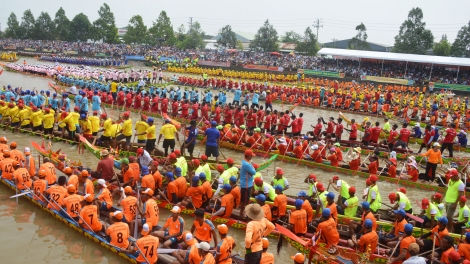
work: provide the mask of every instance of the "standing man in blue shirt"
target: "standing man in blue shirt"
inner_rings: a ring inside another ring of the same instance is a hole
[[[217,123],[215,121],[211,121],[211,128],[209,128],[205,131],[206,141],[205,155],[208,157],[214,156],[216,158],[216,162],[220,161],[219,160],[219,148],[218,148],[220,141],[220,133],[218,129],[216,129],[216,127]]]
[[[234,98],[232,104],[232,105],[236,106],[235,105],[239,106],[240,104],[240,100],[242,93],[240,88],[237,88],[234,93]]]
[[[244,212],[245,206],[248,205],[251,195],[253,187],[254,177],[256,171],[253,166],[251,160],[254,155],[253,151],[250,149],[246,149],[244,156],[245,158],[242,160],[240,172],[240,180],[241,196],[240,217],[245,217]]]
[[[190,123],[190,127],[187,127],[186,130],[188,130],[188,136],[181,148],[181,152],[184,157],[184,150],[187,149],[190,154],[190,158],[192,161],[193,157],[193,153],[196,142],[196,138],[198,133],[198,130],[196,126],[196,120],[191,120]]]
[[[252,106],[254,105],[258,108],[259,108],[259,104],[258,106],[259,100],[259,91],[255,91],[252,98]]]

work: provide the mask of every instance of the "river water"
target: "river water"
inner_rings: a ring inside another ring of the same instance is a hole
[[[13,199],[8,198],[15,193],[1,185],[0,190],[0,241],[3,245],[0,250],[4,263],[127,263],[125,261],[75,232],[26,200],[20,198],[18,203]],[[290,184],[286,194],[295,195],[301,190],[305,190],[307,186],[303,181],[305,177],[311,173],[315,173],[319,181],[326,184],[334,174],[315,169],[289,163],[278,162],[262,172],[264,179],[270,179],[274,174],[275,167],[282,167]],[[47,90],[49,79],[4,71],[0,78],[0,85],[10,85],[26,89]],[[98,161],[95,157],[88,153],[78,155],[77,147],[62,143],[54,142],[52,148],[54,152],[60,149],[72,160],[80,160],[84,165],[95,169]],[[326,121],[330,116],[337,117],[337,112],[303,107],[298,107],[293,111],[297,114],[304,113],[304,133],[310,128],[310,124],[315,124],[318,117],[323,116]],[[18,133],[14,134],[0,130],[0,136],[6,136],[9,141],[17,141],[20,150],[30,146],[30,142],[34,140],[40,143],[40,138]],[[407,188],[407,194],[412,202],[415,212],[420,211],[415,201],[432,196],[431,192],[413,188]],[[365,186],[365,179],[357,176],[345,175],[339,175],[352,186],[356,187],[358,194],[361,194]],[[395,191],[399,185],[382,182],[378,183],[383,202],[388,203],[388,194]],[[276,256],[276,263],[291,263],[289,256],[296,254],[296,249],[285,246],[280,255]],[[237,252],[242,248],[241,243],[244,238],[244,231],[236,229],[230,229],[230,233],[235,239],[237,243]],[[224,155],[235,159],[236,163],[240,163],[243,157],[241,153],[226,149],[221,149]],[[184,216],[187,230],[191,228],[192,221],[191,217]],[[115,118],[119,115],[119,110],[106,110],[109,114]],[[168,211],[161,209],[161,225],[166,218]],[[275,253],[276,240],[271,239],[270,252]],[[195,154],[204,153],[204,147],[197,144]],[[364,116],[348,115],[348,118],[355,118],[359,121],[363,120]],[[35,59],[28,58],[26,62],[32,64],[39,63]],[[253,161],[259,164],[263,162],[263,158],[255,157]],[[162,124],[162,120],[158,119],[156,124],[158,129]],[[134,121],[138,119],[137,114],[133,113],[131,117]],[[228,94],[228,102],[232,101],[233,95]],[[372,117],[371,122],[384,120]],[[411,145],[412,150],[416,150],[419,146]],[[274,108],[281,109],[279,104]],[[39,158],[35,153],[35,159]],[[284,109],[290,107],[285,105]],[[459,156],[463,154],[455,153]],[[146,68],[141,66],[137,68]]]

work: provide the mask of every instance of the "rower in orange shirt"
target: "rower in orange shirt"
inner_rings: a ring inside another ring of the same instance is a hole
[[[67,190],[65,187],[66,181],[66,177],[64,176],[60,176],[58,182],[58,184],[56,185],[51,186],[50,188],[46,190],[46,193],[49,194],[50,200],[47,207],[54,210],[59,211],[61,206],[63,206],[63,200],[67,195]],[[47,171],[46,174],[47,176]]]
[[[378,235],[372,228],[372,220],[368,219],[367,218],[364,222],[365,233],[360,237],[359,242],[356,238],[356,235],[353,235],[352,238],[347,241],[348,245],[348,247],[357,249],[360,252],[375,252],[376,249],[378,244],[378,239],[379,241]]]
[[[274,203],[272,208],[271,209],[274,221],[275,220],[279,220],[285,217],[286,216],[287,200],[287,196],[283,194],[284,187],[281,185],[277,185],[274,187],[276,194],[276,198],[274,199]]]
[[[399,241],[399,237],[403,235],[405,226],[408,222],[405,218],[406,217],[406,213],[403,209],[394,210],[394,211],[396,219],[393,225],[393,228],[386,234],[382,237],[381,237],[379,242],[385,244],[389,247],[393,248]]]
[[[100,190],[96,200],[94,201],[94,205],[96,205],[98,209],[98,215],[100,215],[101,211],[110,211],[113,205],[113,201],[112,196],[108,188],[107,189],[106,181],[103,179],[98,179],[97,184],[98,182],[98,187]]]
[[[216,212],[212,215],[216,216],[218,215],[225,218],[229,218],[231,216],[234,206],[234,199],[232,194],[231,193],[231,187],[229,184],[225,184],[223,187],[224,194],[221,199],[221,205],[217,212]]]
[[[13,141],[13,142],[10,143],[10,157],[15,160],[18,161],[21,167],[24,167],[25,163],[25,158],[22,152],[16,149],[17,147],[17,143]]]
[[[335,147],[331,147],[330,150],[330,154],[327,158],[330,162],[331,166],[339,167],[339,165],[338,158],[336,153],[336,149]]]
[[[98,209],[96,205],[93,205],[94,198],[91,194],[86,194],[84,198],[85,200],[86,205],[82,208],[79,214],[80,216],[79,224],[80,224],[82,228],[89,230],[91,229],[94,233],[101,231],[103,228],[103,223],[99,220]],[[62,177],[66,177],[63,176],[59,177],[59,183],[61,178]]]
[[[150,188],[154,193],[155,191],[155,182],[154,178],[152,174],[150,174],[149,168],[146,166],[142,166],[141,169],[141,185],[143,189]]]
[[[324,208],[319,224],[318,222],[317,230],[321,233],[320,242],[326,243],[328,248],[329,248],[329,253],[335,253],[336,251],[336,245],[338,244],[339,240],[339,234],[336,227],[336,223],[332,217],[331,216],[331,212],[329,208]]]
[[[178,201],[178,189],[175,182],[174,181],[174,176],[173,172],[167,172],[165,176],[166,176],[166,180],[168,183],[166,191],[166,194],[161,193],[162,195],[166,195],[167,199],[173,204],[176,204]]]
[[[195,219],[191,228],[191,232],[198,242],[206,242],[210,244],[213,239],[214,239],[214,245],[217,246],[218,244],[218,240],[217,235],[215,232],[215,227],[213,223],[208,219],[205,219],[204,214],[204,210],[200,209],[198,209],[194,212],[195,218]]]
[[[87,170],[83,170],[78,178],[78,187],[77,191],[80,193],[85,194],[89,194],[93,196],[94,198],[94,186],[92,181],[88,178],[89,174]]]
[[[18,161],[14,160],[12,163],[13,170],[14,170],[13,174],[13,178],[16,185],[17,189],[21,191],[26,189],[30,189],[32,185],[32,180],[27,169],[25,168],[20,167],[20,163]]]
[[[230,257],[232,251],[236,246],[235,239],[234,241],[233,237],[227,235],[228,233],[228,227],[224,224],[220,224],[222,225],[217,225],[217,228],[220,236],[221,242],[217,245],[217,249],[215,259],[216,263],[221,264],[232,264],[232,261]]]
[[[306,234],[307,232],[307,215],[306,211],[302,208],[304,202],[300,199],[297,199],[295,203],[296,210],[291,212],[289,223],[290,224],[290,228],[294,234],[298,236],[302,236]]]
[[[257,194],[259,195],[255,196],[256,202],[260,205],[264,212],[265,218],[269,221],[271,222],[272,220],[272,216],[271,209],[269,205],[265,203],[266,201],[266,196],[263,194]]]
[[[46,202],[47,202],[45,196],[45,192],[47,188],[47,181],[45,180],[46,176],[46,172],[44,170],[40,170],[38,173],[38,178],[40,179],[35,179],[33,183],[34,196],[33,196],[36,201],[40,201],[44,206]]]
[[[148,261],[153,264],[157,263],[158,259],[158,250],[160,242],[159,238],[156,237],[151,234],[151,229],[148,224],[144,224],[141,233],[142,237],[137,240],[136,243],[138,247],[141,250],[136,260],[139,263],[146,263]]]
[[[198,209],[202,207],[202,197],[204,192],[204,188],[201,186],[199,186],[199,176],[195,176],[190,180],[192,181],[191,186],[187,191],[184,199],[181,203],[181,205],[187,208],[191,208]]]
[[[12,164],[14,160],[11,158],[10,157],[10,150],[6,149],[4,150],[3,151],[3,160],[0,161],[0,169],[2,172],[1,177],[7,180],[12,180],[13,178],[13,172],[14,172]]]
[[[330,216],[334,219],[337,224],[338,221],[338,217],[337,206],[335,202],[334,203],[335,194],[332,192],[328,192],[327,196],[326,194],[327,203],[325,207],[330,209]]]
[[[127,249],[129,245],[129,240],[130,232],[129,227],[127,223],[123,222],[124,216],[121,211],[110,212],[110,219],[112,224],[106,228],[105,232],[110,238],[110,244],[119,248],[123,249]]]
[[[118,204],[122,206],[124,216],[125,220],[127,223],[131,223],[136,217],[137,203],[137,198],[134,196],[132,196],[133,192],[132,187],[128,186],[127,185],[124,189],[124,194],[121,193],[121,198]]]
[[[307,215],[307,219],[308,223],[312,223],[310,222],[312,221],[314,216],[313,213],[313,209],[311,205],[309,200],[307,199],[308,197],[306,192],[302,190],[298,193],[298,197],[303,201],[302,209],[303,209],[306,211]],[[320,185],[317,185],[319,189],[320,189]]]
[[[167,218],[165,224],[157,231],[153,234],[158,237],[163,243],[163,248],[169,248],[177,244],[183,232],[184,228],[184,221],[180,214],[181,210],[179,206],[174,206],[171,210],[171,216]]]
[[[48,157],[44,157],[44,162],[45,163],[41,164],[40,169],[45,170],[47,174],[46,178],[48,182],[49,185],[52,185],[56,183],[57,176],[56,175],[56,170],[54,165],[50,160]]]
[[[84,198],[76,193],[76,188],[72,185],[68,185],[67,190],[68,195],[67,197],[63,199],[63,209],[67,211],[68,216],[72,217],[73,220],[77,222],[79,221],[78,212],[80,212],[82,207],[81,204]]]

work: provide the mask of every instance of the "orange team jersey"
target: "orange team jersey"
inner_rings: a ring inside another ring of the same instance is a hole
[[[331,214],[329,215],[336,221],[334,222],[338,222],[338,215],[336,202],[335,204],[334,202],[330,205],[325,206],[330,209]]]
[[[163,229],[169,228],[168,232],[169,236],[173,236],[179,233],[182,234],[182,233],[184,229],[184,221],[182,217],[179,217],[175,220],[174,221],[172,216],[171,216],[169,217],[168,217],[163,227]]]
[[[404,234],[404,226],[408,223],[404,218],[403,220],[399,222],[395,221],[394,224],[394,233],[395,237],[397,237],[403,234]]]
[[[262,206],[263,210],[264,210],[265,218],[270,221],[272,221],[272,215],[270,206],[267,204],[266,204]]]
[[[173,202],[175,203],[178,201],[172,201],[173,197],[173,194],[178,195],[178,189],[174,181],[173,182],[169,182],[167,186],[167,197],[169,201],[173,203]]]
[[[97,212],[97,206],[93,205],[85,205],[80,212],[80,218],[79,222],[84,225],[83,226],[84,228],[89,230],[89,225],[95,233],[102,229],[102,225],[100,221],[99,220]],[[86,224],[83,222],[85,220]]]
[[[75,193],[79,192],[78,191],[79,184],[78,180],[78,176],[76,175],[71,175],[68,179],[67,183],[68,187],[69,185],[73,185],[74,186],[76,191]]]
[[[234,206],[234,201],[233,197],[230,193],[224,195],[221,200],[221,206],[224,207],[225,207],[225,211],[222,217],[227,218],[231,216]]]
[[[358,242],[360,252],[366,252],[368,249],[369,244],[370,246],[370,252],[375,252],[376,249],[378,244],[378,237],[377,233],[373,230],[371,230],[371,231],[361,236],[361,237]]]
[[[232,194],[234,201],[234,208],[238,208],[239,204],[240,206],[241,198],[241,191],[239,186],[237,186],[231,190],[230,194]]]
[[[109,209],[113,206],[113,202],[111,193],[110,193],[109,189],[105,188],[103,188],[98,195],[98,197],[97,197],[101,202],[105,202],[108,209]]]
[[[219,264],[232,264],[232,260],[227,257],[231,256],[231,253],[235,244],[234,240],[231,236],[227,236],[227,237],[221,240],[217,246],[217,254],[220,254],[219,260]]]
[[[365,215],[363,212],[362,217],[362,223],[364,223],[366,219],[370,219],[372,222],[372,230],[376,231],[377,230],[377,226],[376,219],[372,212],[371,211],[369,212]]]
[[[154,180],[155,184],[155,189],[160,189],[162,186],[162,182],[163,178],[159,171],[157,169],[153,175]]]
[[[53,209],[59,211],[60,209],[56,204],[56,202],[59,206],[63,206],[63,200],[67,195],[67,190],[62,186],[56,185],[54,185],[45,191],[49,194],[50,199],[49,203],[47,207],[50,209]],[[52,201],[54,199],[55,203]]]
[[[0,162],[0,168],[2,171],[2,178],[6,179],[7,180],[12,180],[13,178],[13,174],[14,170],[12,164],[12,163],[14,160],[10,158],[6,158],[1,161]]]
[[[42,202],[46,202],[45,198],[44,197],[44,192],[46,191],[47,187],[47,181],[42,179],[39,179],[33,182],[34,195],[34,199]]]
[[[142,186],[145,191],[146,188],[150,188],[150,189],[155,192],[155,181],[153,177],[154,176],[150,174],[146,174],[142,179]]]
[[[81,201],[84,199],[83,196],[78,195],[76,194],[72,194],[63,199],[63,208],[64,206],[66,210],[69,215],[74,218],[78,217],[78,214],[76,213],[80,212],[81,208]]]
[[[437,239],[434,241],[436,241],[435,243],[437,247],[440,247],[440,240],[442,240],[444,236],[448,235],[449,233],[446,227],[443,231],[439,231],[439,226],[437,225],[430,231],[432,232],[430,238],[432,240],[434,240],[434,234],[434,233],[438,233],[438,236],[442,239]]]
[[[109,235],[111,239],[110,244],[123,249],[127,249],[129,245],[129,242],[127,238],[129,237],[129,225],[123,222],[116,222],[110,226],[106,229],[106,234]]]
[[[273,264],[275,263],[275,259],[273,254],[268,252],[263,252],[261,258],[260,262],[258,263],[263,264]]]
[[[204,241],[210,243],[212,239],[212,231],[214,231],[215,227],[211,221],[207,219],[204,219],[202,224],[197,220],[194,221],[193,225],[195,229],[194,236],[196,238],[200,241]]]
[[[463,258],[468,260],[469,258],[470,260],[470,244],[464,243],[460,243],[458,246],[458,251]]]
[[[209,253],[202,259],[201,260],[201,264],[215,264],[215,260],[213,255],[211,254],[213,253]]]
[[[16,185],[18,189],[18,190],[22,190],[31,188],[32,184],[32,182],[31,178],[27,169],[23,168],[20,168],[16,170],[13,175],[15,180],[16,180]]]
[[[337,245],[339,241],[339,234],[336,227],[336,223],[334,219],[330,217],[329,219],[322,222],[318,225],[317,230],[321,231],[321,241],[327,243],[328,248],[332,245]]]
[[[129,169],[132,173],[134,178],[134,185],[140,178],[140,168],[138,164],[139,163],[129,163],[128,166],[129,164]]]
[[[183,177],[179,177],[174,180],[176,181],[174,181],[177,187],[177,196],[179,199],[184,198],[186,193],[187,187],[187,182],[185,178]]]
[[[93,195],[94,197],[94,186],[92,181],[88,179],[87,178],[83,186],[82,185],[83,192],[81,193]],[[80,190],[80,186],[79,184],[79,188]],[[83,187],[84,185],[84,189]]]
[[[200,264],[201,260],[201,256],[199,255],[198,250],[196,247],[196,245],[192,245],[194,246],[191,246],[187,249],[186,258],[185,260],[190,264]],[[231,259],[230,260],[231,262]]]
[[[304,200],[302,207],[302,209],[304,209],[307,214],[307,221],[310,223],[313,219],[313,210],[311,205],[309,201],[308,200]]]
[[[147,235],[147,236],[142,237],[136,241],[137,246],[144,252],[140,252],[138,257],[136,258],[137,262],[142,263],[146,263],[148,259],[149,263],[157,263],[158,259],[158,254],[159,240],[158,238],[151,235]],[[142,254],[145,254],[145,259],[144,257]]]
[[[280,217],[286,215],[287,202],[287,198],[286,195],[282,194],[279,194],[275,197],[274,202],[274,206],[277,207],[277,210],[273,212],[274,215],[278,217]]]
[[[157,204],[155,200],[154,199],[150,199],[145,202],[145,207],[144,205],[145,211],[146,221],[147,223],[150,227],[151,228],[155,227],[158,224],[159,220],[159,209]]]
[[[198,186],[196,187],[192,187],[188,188],[186,195],[187,197],[191,197],[192,204],[193,204],[196,209],[200,208],[202,205],[202,197],[204,190],[202,186]]]
[[[137,198],[133,196],[127,196],[127,197],[122,200],[121,199],[120,205],[121,205],[123,209],[123,213],[125,218],[128,223],[130,223],[130,221],[134,220],[136,215],[136,210]]]
[[[304,209],[300,209],[292,212],[290,218],[289,223],[293,225],[294,229],[295,230],[293,230],[295,234],[303,234],[307,233],[307,215]]]
[[[10,158],[19,162],[21,166],[25,164],[25,158],[22,152],[18,150],[14,149],[12,150],[10,150]]]
[[[57,178],[56,174],[56,170],[54,165],[50,162],[48,162],[41,165],[39,170],[45,170],[46,172],[46,180],[47,180],[49,185],[51,185],[55,183]]]
[[[35,165],[34,158],[33,158],[29,155],[27,155],[25,161],[25,168],[27,168],[30,175],[36,175],[36,169]]]
[[[134,178],[135,180],[133,172],[128,168],[126,171],[121,171],[123,176],[123,180],[125,183],[131,181],[130,184],[130,186],[134,186]]]
[[[205,181],[202,185],[202,186],[204,190],[203,201],[208,200],[206,199],[211,199],[213,195],[213,191],[211,186],[210,183],[211,182]]]
[[[416,242],[416,238],[412,236],[407,236],[403,238],[400,243],[400,250],[399,248],[400,254],[403,253],[404,250],[407,250],[405,259],[408,259],[410,256],[408,249],[409,245]],[[403,261],[402,261],[398,261],[400,262],[395,262],[399,264],[403,263]]]

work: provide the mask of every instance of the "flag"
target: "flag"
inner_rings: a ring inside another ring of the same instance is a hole
[[[317,231],[319,232],[314,233],[314,234],[311,239],[311,242],[312,246],[315,246],[318,239],[320,238],[321,234],[321,230]]]

